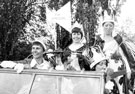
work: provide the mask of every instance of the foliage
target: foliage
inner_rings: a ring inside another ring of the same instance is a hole
[[[0,29],[1,33],[0,31],[0,48],[1,46],[0,51],[1,51],[0,58],[1,60],[5,59],[9,59],[8,58],[9,55],[13,55],[13,51],[14,47],[18,44],[18,38],[24,34],[25,32],[24,28],[26,23],[29,23],[30,18],[34,11],[32,10],[32,6],[35,1],[36,0],[0,0]]]
[[[48,2],[48,6],[50,9],[54,9],[57,10],[61,8],[59,7],[61,7],[67,3],[68,2],[73,0],[48,0],[47,4]]]
[[[92,38],[94,38],[95,34],[97,30],[96,31],[98,17],[97,12],[98,8],[97,3],[93,3],[92,0],[89,0],[89,3],[87,0],[85,1],[79,0],[77,3],[77,9],[75,17],[76,21],[77,21],[82,24],[83,24],[83,27],[86,40],[89,45],[92,45],[93,42],[92,41],[91,42]]]
[[[13,51],[13,54],[12,55],[8,55],[8,59],[11,60],[22,60],[26,58],[27,57],[29,57],[27,56],[31,54],[31,44],[30,43],[28,44],[24,41],[22,42],[18,42],[17,46],[16,44]]]
[[[40,1],[36,1],[36,3],[33,7],[33,12],[34,10],[33,16],[32,14],[30,21],[29,19],[29,24],[26,24],[25,28],[24,29],[26,30],[26,34],[25,32],[24,36],[21,37],[21,40],[24,41],[24,40],[30,42],[31,42],[37,38],[41,37],[44,38],[46,46],[49,48],[54,49],[54,41],[52,32],[51,32],[53,28],[51,28],[55,26],[52,24],[51,25],[47,23],[46,18],[46,3],[45,1],[41,1],[40,3]]]
[[[38,37],[45,36],[47,35],[47,31],[46,26],[47,28],[46,21],[46,11],[45,13],[46,9],[44,4],[41,4],[37,2],[33,7],[33,11],[34,11],[33,15],[31,15],[31,19],[29,20],[29,24],[26,24],[26,26],[24,28],[26,32],[24,36],[21,37],[24,39],[26,39],[26,41],[32,41],[36,38]]]

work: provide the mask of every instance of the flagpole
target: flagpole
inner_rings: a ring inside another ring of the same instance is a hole
[[[55,50],[57,50],[57,23],[55,23]]]

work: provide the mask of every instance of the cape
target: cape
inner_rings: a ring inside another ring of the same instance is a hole
[[[131,69],[132,67],[134,70],[135,66],[135,44],[129,40],[123,40],[123,39],[118,33],[114,38],[120,46],[123,51],[123,52],[127,59],[129,63]]]

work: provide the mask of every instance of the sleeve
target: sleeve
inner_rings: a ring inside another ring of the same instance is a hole
[[[77,55],[79,62],[79,64],[82,70],[83,68],[87,71],[91,70],[90,69],[90,64],[93,63],[89,60],[90,59],[85,56],[80,54]]]
[[[119,49],[118,49],[120,54],[122,58],[123,63],[124,62],[126,69],[127,72],[131,72],[131,70],[128,62],[127,59],[122,50],[120,46]]]
[[[25,69],[27,69],[31,68],[30,65],[31,59],[23,59],[25,60],[15,61],[17,64],[23,64]]]
[[[13,61],[2,61],[0,65],[1,67],[6,68],[13,68],[17,65],[19,64],[23,64],[24,66],[24,68],[30,68],[30,64],[31,60],[29,59],[24,59],[26,60]]]
[[[61,60],[62,58],[62,62],[63,64],[66,60],[67,62],[67,57],[71,55],[71,50],[69,48],[65,48],[62,55]]]
[[[83,68],[87,71],[91,70],[90,69],[90,65],[92,62],[91,58],[89,57],[91,52],[89,49],[88,51],[86,45],[85,45],[83,46],[79,49],[82,53],[77,54],[77,55],[81,69],[83,69]]]

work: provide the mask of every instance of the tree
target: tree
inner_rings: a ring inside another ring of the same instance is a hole
[[[0,0],[0,14],[1,12],[0,17],[0,53],[1,51],[0,56],[0,60],[7,59],[11,55],[13,55],[13,50],[15,46],[16,45],[17,45],[19,37],[24,35],[22,34],[26,33],[25,32],[24,28],[26,23],[29,23],[30,18],[34,11],[33,12],[32,5],[34,4],[35,0]]]
[[[33,4],[33,11],[34,11],[33,15],[32,15],[30,20],[29,21],[29,25],[28,22],[24,28],[26,32],[22,38],[21,40],[24,41],[24,40],[30,42],[34,41],[35,39],[40,37],[44,38],[45,42],[45,43],[48,49],[49,48],[54,49],[54,43],[53,34],[51,33],[52,29],[52,27],[54,27],[52,23],[51,25],[46,22],[46,1],[38,0],[37,0],[35,4],[34,6]]]

